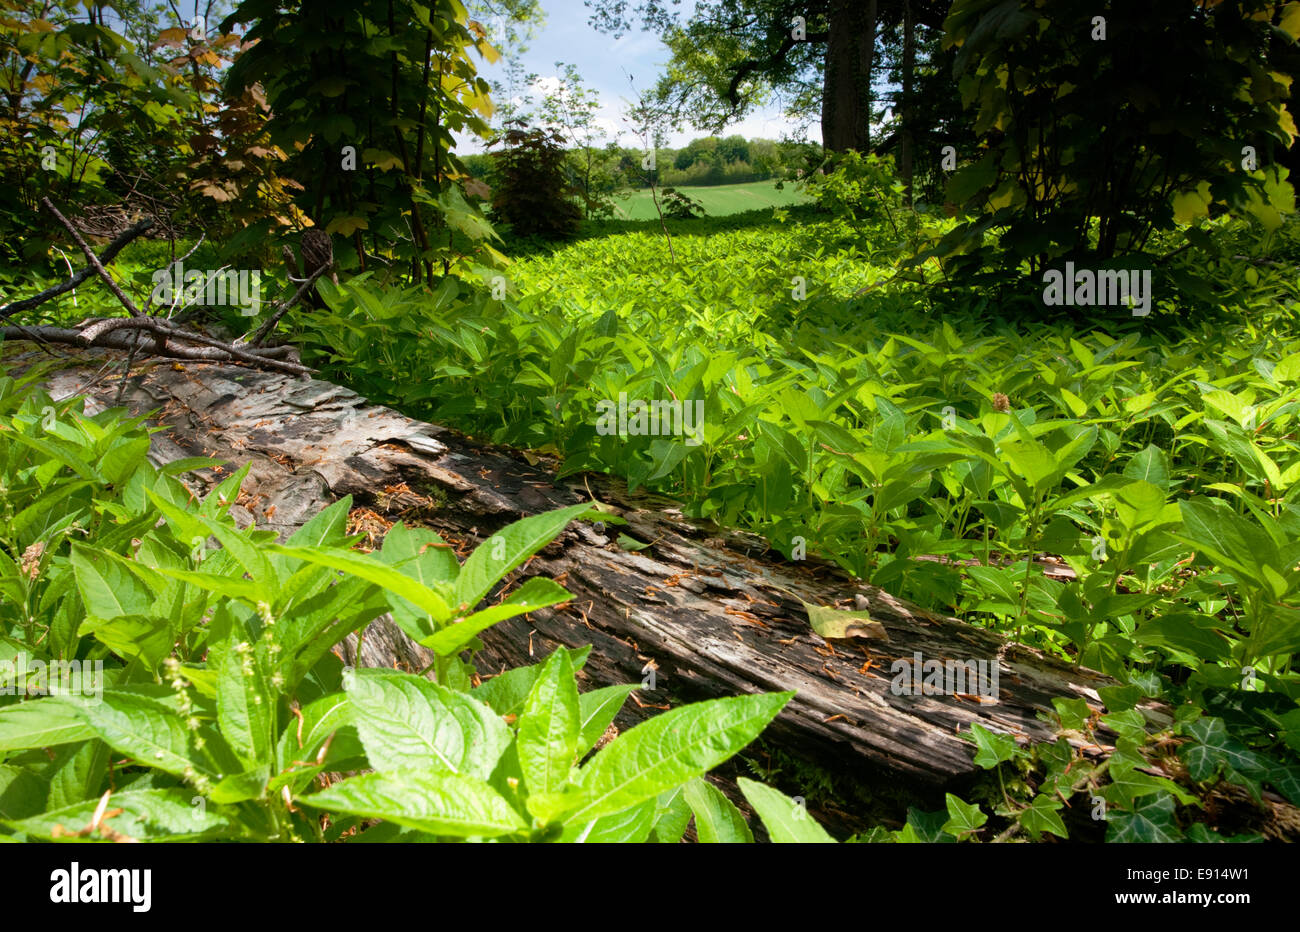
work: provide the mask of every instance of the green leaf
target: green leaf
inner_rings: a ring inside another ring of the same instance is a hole
[[[19,442],[36,450],[51,459],[65,465],[84,479],[99,479],[94,469],[77,455],[78,451],[62,441],[29,436],[18,430],[8,430],[5,434],[7,440]]]
[[[144,583],[115,561],[91,548],[75,543],[71,547],[70,561],[74,570],[80,595],[89,615],[102,619],[111,619],[126,615],[147,615],[152,608],[153,596]]]
[[[246,535],[212,518],[200,514],[192,516],[213,536],[221,543],[223,549],[232,556],[253,581],[261,593],[270,593],[276,590],[279,580],[274,568],[268,558]],[[263,600],[270,602],[271,598],[264,595]]]
[[[671,844],[679,843],[683,837],[692,815],[691,809],[685,800],[682,787],[660,793],[656,801],[655,812],[655,820],[650,837],[651,842]]]
[[[1156,647],[1189,655],[1189,661],[1197,667],[1204,661],[1215,663],[1228,659],[1231,654],[1231,643],[1217,628],[1215,619],[1190,612],[1182,612],[1164,615],[1142,622],[1133,634],[1133,641],[1139,645]]]
[[[184,720],[174,710],[156,699],[134,694],[109,691],[98,701],[82,700],[80,707],[83,717],[106,744],[143,766],[180,776],[190,769],[203,770],[192,762]]]
[[[1058,812],[1063,806],[1062,800],[1051,794],[1037,795],[1029,806],[1017,813],[1016,817],[1029,836],[1036,841],[1045,832],[1064,838],[1068,838],[1068,832]]]
[[[1148,482],[1167,492],[1170,487],[1170,472],[1167,454],[1160,447],[1150,444],[1130,459],[1123,471],[1125,477]]]
[[[1286,357],[1276,364],[1272,372],[1273,378],[1280,382],[1300,382],[1300,351]]]
[[[461,650],[481,632],[502,620],[570,600],[571,594],[547,577],[531,577],[499,604],[486,608],[448,626],[434,634],[420,640],[420,644],[429,648],[441,656],[448,656]]]
[[[1265,766],[1259,757],[1230,735],[1223,719],[1210,716],[1205,716],[1183,727],[1183,731],[1192,740],[1179,748],[1178,754],[1187,764],[1189,776],[1194,780],[1205,781],[1212,779],[1224,767],[1230,767],[1234,770],[1245,773],[1261,771]]]
[[[754,839],[748,825],[739,809],[717,788],[703,779],[697,777],[686,783],[683,789],[683,796],[695,817],[697,836],[700,843],[752,843]]]
[[[224,465],[229,461],[207,457],[189,457],[172,461],[160,467],[158,471],[164,475],[171,476],[176,476],[192,471]]]
[[[786,692],[717,699],[696,703],[659,714],[620,735],[582,767],[576,782],[582,795],[569,821],[587,821],[625,809],[702,774],[732,756],[754,739],[795,694]]]
[[[274,791],[282,784],[291,782],[295,777],[282,772],[295,769],[311,775],[314,771],[307,768],[295,768],[295,762],[315,761],[321,747],[334,735],[337,739],[331,743],[329,757],[334,756],[341,742],[339,732],[351,725],[352,708],[350,699],[343,693],[333,693],[321,697],[301,708],[301,718],[295,716],[289,720],[277,742],[276,770],[282,771],[271,782],[270,789]],[[364,750],[354,736],[351,742],[359,758],[364,756]]]
[[[1208,181],[1201,181],[1195,189],[1178,192],[1173,195],[1171,202],[1175,221],[1180,224],[1188,224],[1207,214],[1209,206],[1213,199]]]
[[[218,723],[222,734],[246,764],[256,766],[268,775],[273,759],[275,720],[277,696],[272,689],[268,643],[249,628],[248,610],[225,603],[215,612],[209,635],[208,666],[216,673]]]
[[[974,763],[985,769],[993,769],[1001,763],[1024,755],[1024,751],[1019,748],[1014,738],[1006,734],[991,731],[978,724],[972,724],[968,737],[977,745],[977,751],[974,757]]]
[[[656,825],[656,800],[648,799],[641,803],[620,812],[605,816],[588,823],[568,823],[558,840],[563,843],[604,843],[637,844],[646,842]]]
[[[1005,440],[1001,446],[1002,454],[1015,472],[1024,478],[1035,491],[1041,493],[1053,484],[1057,474],[1058,465],[1056,457],[1040,442],[1030,439]]]
[[[759,816],[773,843],[835,843],[834,839],[813,819],[808,815],[805,807],[782,793],[764,784],[742,777],[738,781],[738,785],[747,800]]]
[[[400,521],[387,532],[381,550],[374,555],[381,561],[429,588],[453,584],[459,572],[459,564],[453,550],[435,532],[421,528],[409,529]],[[399,597],[393,604],[394,619],[405,630],[418,627],[422,620],[422,612],[417,606]]]
[[[612,685],[581,694],[579,698],[581,730],[578,751],[581,754],[590,750],[604,734],[622,707],[628,695],[642,686],[638,683]]]
[[[77,704],[62,697],[46,697],[0,708],[0,752],[56,746],[69,743],[93,740],[97,733],[86,721]]]
[[[1258,568],[1261,564],[1277,562],[1277,549],[1263,531],[1232,511],[1229,506],[1217,499],[1194,499],[1178,502],[1183,521],[1183,531],[1178,537],[1200,549],[1222,566],[1256,580],[1261,579]]]
[[[517,723],[516,750],[529,795],[561,793],[567,785],[577,752],[580,733],[579,697],[569,654],[556,651],[548,658],[533,685]],[[530,812],[544,820],[547,815],[530,807]]]
[[[528,666],[513,668],[489,679],[471,691],[471,695],[485,702],[499,715],[504,716],[521,714],[526,699],[545,661]],[[575,650],[560,647],[555,650],[569,653],[575,673],[583,667],[592,647],[588,645]]]
[[[507,725],[485,704],[474,697],[447,689],[417,676],[390,671],[358,670],[345,679],[345,688],[352,707],[352,719],[372,767],[382,771],[415,768],[461,773],[487,780],[512,739]]]
[[[416,769],[405,769],[364,774],[343,780],[320,792],[296,799],[302,804],[327,811],[383,820],[436,835],[463,837],[494,837],[522,831],[525,827],[523,820],[504,798],[482,780],[463,774]]]
[[[1288,656],[1300,650],[1300,609],[1274,603],[1269,603],[1261,606],[1258,617],[1249,641],[1249,646],[1252,656],[1265,657],[1273,655],[1283,655]]]
[[[1051,700],[1054,709],[1061,722],[1062,729],[1068,731],[1083,731],[1092,715],[1092,710],[1087,701],[1080,697],[1065,698],[1061,697],[1056,697]]]
[[[42,812],[47,808],[50,788],[46,780],[31,770],[7,764],[0,764],[0,820],[15,820],[24,819]]]
[[[341,546],[346,539],[346,526],[353,500],[351,495],[346,495],[320,511],[295,531],[285,543],[289,546],[316,547],[328,546],[333,547]]]
[[[1108,816],[1107,842],[1118,843],[1171,843],[1180,841],[1182,837],[1174,818],[1175,806],[1173,798],[1167,793],[1162,792],[1142,800],[1130,811],[1119,810],[1110,812]]]
[[[480,545],[464,563],[455,584],[453,598],[457,605],[473,610],[500,580],[551,541],[572,521],[586,517],[601,518],[602,514],[588,502],[525,518],[505,527]]]
[[[183,789],[128,789],[108,796],[105,812],[122,811],[101,818],[99,830],[90,831],[84,836],[87,841],[114,841],[122,837],[140,841],[183,841],[224,835],[231,826],[223,815],[209,807],[193,804],[194,792]],[[88,799],[25,819],[4,823],[10,828],[34,838],[49,840],[67,840],[67,834],[85,831],[91,827],[100,804],[99,799]]]
[[[267,545],[266,550],[307,562],[334,568],[367,580],[411,602],[439,622],[450,620],[451,612],[443,596],[371,556],[352,551],[333,548],[310,548]],[[420,637],[432,634],[431,630],[419,630]]]
[[[907,819],[903,828],[894,835],[898,843],[956,843],[952,836],[941,830],[949,817],[946,810],[928,813],[911,806],[907,811]]]
[[[155,671],[162,659],[170,653],[175,645],[176,631],[168,619],[133,615],[104,620],[92,617],[83,622],[77,631],[83,635],[93,635],[96,639],[123,658],[133,659],[138,658],[148,670]]]
[[[967,835],[975,832],[987,822],[988,817],[977,804],[969,804],[949,792],[946,796],[946,804],[949,817],[942,827],[944,832],[960,839]]]

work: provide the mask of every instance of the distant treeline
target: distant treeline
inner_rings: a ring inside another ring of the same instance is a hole
[[[816,167],[822,158],[821,146],[815,143],[778,141],[732,135],[727,137],[709,136],[695,139],[682,148],[660,147],[655,152],[654,184],[664,186],[733,184],[781,178],[793,178]],[[592,150],[590,154],[599,162],[602,187],[639,189],[648,186],[653,174],[642,167],[647,152],[639,148],[622,147],[612,143]],[[460,157],[471,175],[490,182],[492,175],[492,155],[472,154]],[[575,167],[587,162],[588,150],[577,148],[568,151]]]

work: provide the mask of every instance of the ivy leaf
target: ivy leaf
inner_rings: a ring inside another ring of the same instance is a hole
[[[1083,698],[1062,698],[1058,697],[1052,699],[1052,704],[1060,720],[1062,729],[1068,731],[1083,731],[1092,715],[1092,709]]]
[[[1173,843],[1182,840],[1182,834],[1174,820],[1175,806],[1172,796],[1163,792],[1139,802],[1131,811],[1114,811],[1108,818],[1107,842],[1122,843]]]
[[[1058,812],[1064,804],[1053,794],[1039,794],[1029,806],[1017,814],[1020,824],[1035,841],[1045,832],[1064,838],[1068,838],[1068,832]]]
[[[942,829],[948,820],[946,810],[927,813],[909,806],[906,825],[894,835],[899,843],[955,843],[954,838]]]
[[[973,762],[985,769],[992,769],[1002,762],[1011,760],[1024,754],[1012,737],[1002,733],[991,731],[978,724],[973,724],[968,737],[978,746]]]
[[[1178,753],[1188,766],[1189,775],[1196,781],[1206,781],[1211,779],[1225,766],[1243,773],[1257,772],[1266,768],[1259,757],[1239,742],[1229,736],[1225,723],[1221,718],[1206,716],[1184,727],[1184,733],[1193,740],[1180,748]]]
[[[1274,765],[1270,770],[1266,778],[1269,783],[1292,803],[1300,807],[1300,767],[1278,763]]]
[[[949,817],[942,827],[942,831],[959,839],[975,832],[987,822],[988,817],[977,804],[969,804],[949,792],[946,796],[947,810]]]

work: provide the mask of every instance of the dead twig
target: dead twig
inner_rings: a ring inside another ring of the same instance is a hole
[[[19,312],[32,309],[75,288],[95,273],[95,268],[87,266],[67,280],[31,297],[12,302],[0,307],[0,320],[4,320]],[[124,231],[108,245],[98,259],[101,267],[110,264],[127,244],[151,228],[154,222],[152,218],[147,218],[135,224]]]
[[[285,313],[301,300],[304,296],[314,285],[317,280],[331,268],[331,264],[322,264],[305,279],[291,298],[284,304],[277,308],[260,328],[248,343],[256,347],[268,337]]]
[[[149,335],[140,339],[139,352],[175,359],[208,362],[240,361],[257,367],[299,375],[310,375],[312,370],[300,364],[275,358],[284,354],[270,351],[263,355],[249,349],[242,349],[202,335],[165,330],[165,322],[155,318],[118,318],[111,321],[116,325],[99,332],[93,342],[93,346],[130,351],[141,330],[149,331]],[[81,330],[49,326],[25,327],[12,326],[0,328],[0,336],[7,340],[29,340],[37,343],[70,345],[84,347],[90,343]],[[173,341],[178,338],[202,344],[198,346],[182,346]]]
[[[91,266],[122,304],[132,317],[139,317],[143,314],[126,295],[108,273],[104,266],[75,228],[53,204],[48,197],[42,197],[42,203],[68,231],[70,235],[86,257]]]

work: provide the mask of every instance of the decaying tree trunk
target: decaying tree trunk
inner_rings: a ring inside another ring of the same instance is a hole
[[[486,646],[476,662],[483,676],[542,658],[557,645],[595,645],[582,675],[583,689],[654,678],[654,689],[633,694],[617,724],[623,729],[667,706],[715,696],[793,689],[798,693],[765,736],[773,744],[813,763],[857,780],[907,784],[927,793],[962,784],[976,773],[972,746],[957,735],[975,722],[1026,741],[1055,740],[1053,728],[1041,718],[1055,697],[1081,697],[1100,709],[1097,689],[1110,681],[958,621],[919,609],[814,560],[790,563],[756,537],[684,519],[673,501],[627,491],[623,484],[600,476],[555,481],[552,471],[512,451],[473,442],[449,430],[413,421],[330,383],[222,364],[150,360],[133,375],[122,397],[135,414],[159,409],[152,456],[160,463],[200,454],[253,464],[235,516],[286,534],[345,493],[354,495],[353,528],[378,538],[397,519],[430,525],[464,553],[514,519],[595,497],[617,509],[627,525],[575,525],[514,575],[516,579],[541,574],[557,578],[575,597],[568,604],[504,622],[482,636]],[[918,653],[925,659],[996,661],[1000,677],[997,697],[894,694],[890,664]],[[827,642],[812,631],[800,602],[868,610],[884,625],[889,640]],[[366,634],[363,662],[420,669],[431,657],[383,619]],[[103,350],[85,349],[86,367],[66,368],[46,380],[55,397],[86,393],[93,407],[111,404],[119,386],[92,383]],[[647,546],[634,552],[614,542],[619,532]],[[203,481],[214,484],[222,475],[205,469]],[[1110,748],[1092,744],[1090,752],[1104,755]]]

